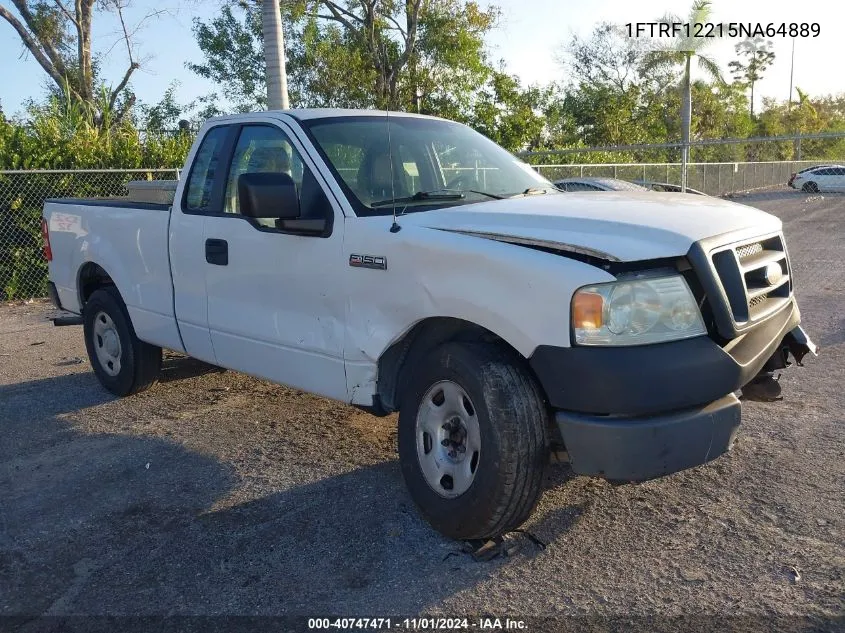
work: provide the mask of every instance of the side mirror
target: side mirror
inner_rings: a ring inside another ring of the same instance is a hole
[[[299,198],[295,182],[289,175],[282,173],[245,173],[238,176],[238,191],[240,211],[242,215],[253,218],[287,220],[299,219],[300,213]]]

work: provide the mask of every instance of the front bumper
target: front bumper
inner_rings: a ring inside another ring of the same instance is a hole
[[[785,307],[723,347],[707,336],[660,344],[625,347],[564,347],[539,346],[529,360],[553,408],[589,414],[637,416],[675,411],[708,404],[738,390],[753,379],[779,350],[787,344],[786,337],[800,323],[800,312],[792,298]]]
[[[611,480],[640,481],[672,473],[705,463],[721,455],[730,448],[740,423],[741,403],[731,394],[706,406],[641,418],[612,418],[560,412],[556,413],[556,421],[568,451],[573,471],[580,474],[603,477]]]
[[[761,373],[787,366],[789,352],[798,360],[816,348],[799,327],[800,314],[793,298],[786,307],[722,347],[709,337],[646,346],[610,348],[586,347],[561,348],[539,347],[529,360],[545,391],[552,407],[559,410],[555,418],[575,473],[617,480],[638,481],[668,474],[708,462],[729,450],[740,422],[741,404],[733,394]]]

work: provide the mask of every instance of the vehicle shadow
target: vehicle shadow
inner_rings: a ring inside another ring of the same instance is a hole
[[[165,350],[163,356],[160,376],[158,381],[164,383],[192,378],[214,373],[222,373],[226,371],[225,369],[185,355],[177,352]]]
[[[0,387],[3,441],[0,451],[0,615],[35,615],[326,614],[362,615],[419,613],[482,581],[504,565],[521,565],[544,553],[526,537],[515,535],[522,547],[516,556],[480,563],[461,551],[461,544],[441,537],[423,522],[406,493],[397,462],[387,461],[314,481],[232,506],[226,504],[240,484],[232,465],[161,437],[80,432],[61,416],[112,401],[88,372]],[[550,544],[578,520],[581,508],[554,508],[533,522],[530,529]],[[567,480],[566,468],[559,467],[549,481],[554,484]],[[326,446],[327,451],[342,450],[342,446]]]

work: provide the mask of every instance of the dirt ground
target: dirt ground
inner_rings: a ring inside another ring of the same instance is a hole
[[[118,401],[99,386],[88,364],[80,327],[52,328],[44,302],[0,308],[0,615],[358,615],[622,616],[646,628],[663,618],[685,615],[745,616],[749,622],[810,615],[813,630],[842,630],[845,611],[845,431],[842,412],[845,407],[845,197],[776,191],[737,198],[783,218],[804,325],[822,349],[820,357],[783,373],[784,400],[776,403],[745,403],[740,437],[733,451],[708,465],[640,485],[617,485],[572,474],[565,464],[550,464],[545,493],[527,529],[548,545],[544,550],[522,534],[511,536],[520,548],[513,556],[479,564],[421,521],[405,491],[396,459],[395,417],[375,418],[350,407],[169,354],[160,385],[143,394]]]

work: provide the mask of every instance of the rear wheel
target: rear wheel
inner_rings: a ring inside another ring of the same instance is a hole
[[[161,366],[162,349],[139,340],[136,335],[124,303],[114,285],[95,290],[83,308],[84,335],[90,362],[98,379],[107,390],[119,396],[125,396],[140,392],[156,383]]]
[[[493,345],[458,343],[447,343],[433,352],[417,367],[401,405],[399,421],[399,452],[402,471],[410,494],[426,520],[436,529],[448,537],[462,539],[492,538],[515,528],[527,519],[539,499],[544,469],[548,459],[548,412],[536,382],[513,352]]]
[[[819,191],[817,184],[811,181],[806,183],[802,187],[802,191],[810,193],[815,193]]]

